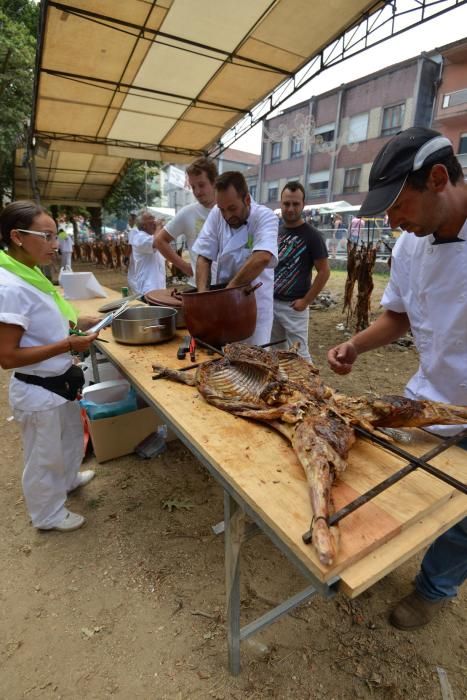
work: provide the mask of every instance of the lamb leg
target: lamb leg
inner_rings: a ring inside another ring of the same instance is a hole
[[[171,369],[161,365],[153,364],[152,368],[154,372],[153,379],[166,378],[173,381],[191,386],[197,386],[196,374],[191,374],[177,370]]]
[[[312,530],[312,541],[320,562],[328,566],[332,564],[336,556],[337,550],[337,530],[328,526],[331,502],[331,489],[336,467],[341,472],[345,467],[345,462],[330,445],[317,434],[314,425],[314,418],[306,418],[297,428],[292,440],[292,445],[307,477],[310,499],[313,513]]]

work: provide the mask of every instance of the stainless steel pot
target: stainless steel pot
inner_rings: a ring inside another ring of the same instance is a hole
[[[145,302],[151,305],[158,306],[162,306],[170,308],[174,308],[177,310],[176,323],[176,329],[186,328],[182,298],[182,293],[189,290],[196,291],[196,288],[189,285],[183,285],[181,286],[157,290],[152,290],[145,293],[144,298]]]
[[[153,344],[170,340],[174,336],[176,329],[175,319],[177,311],[173,308],[150,306],[145,305],[143,306],[134,306],[129,308],[113,321],[112,326],[112,335],[117,342],[134,345]]]

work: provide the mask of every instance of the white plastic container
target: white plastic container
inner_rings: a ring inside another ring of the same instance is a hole
[[[113,379],[94,384],[83,389],[83,399],[87,401],[91,401],[97,404],[111,403],[123,400],[127,395],[130,388],[130,385],[128,381],[124,379]]]
[[[95,277],[93,273],[89,272],[61,272],[59,279],[59,283],[63,287],[65,299],[85,299],[99,297],[107,297],[106,293]]]
[[[98,368],[100,383],[113,379],[122,379],[123,377],[117,368],[110,362],[99,362]],[[81,364],[85,379],[85,387],[93,386],[94,378],[92,367],[90,361],[86,361]]]

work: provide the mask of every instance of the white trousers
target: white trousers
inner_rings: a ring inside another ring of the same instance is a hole
[[[258,320],[253,335],[246,339],[240,342],[250,345],[262,345],[269,343],[270,339],[273,319],[272,320],[272,315],[263,314]]]
[[[271,335],[271,343],[285,338],[287,342],[278,346],[274,346],[274,349],[287,348],[294,343],[299,342],[298,352],[301,357],[311,362],[311,358],[308,346],[309,312],[308,306],[304,311],[297,311],[289,305],[291,302],[274,299],[274,318]]]
[[[26,505],[34,527],[38,528],[49,529],[58,524],[68,514],[65,505],[67,494],[76,484],[76,477],[82,461],[84,448],[83,432],[79,401],[68,401],[55,408],[45,411],[28,412],[15,410],[14,416],[21,426],[24,457],[24,470],[22,480],[23,489]]]
[[[59,255],[61,255],[61,266],[63,270],[71,271],[72,252],[63,252]]]

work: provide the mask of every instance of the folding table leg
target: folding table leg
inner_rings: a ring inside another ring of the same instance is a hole
[[[93,344],[92,343],[89,349],[91,364],[93,375],[93,379],[96,383],[100,381],[99,371],[98,366],[98,361],[96,355],[96,350]]]
[[[244,537],[246,516],[244,512],[225,490],[224,492],[225,553],[226,596],[227,604],[227,633],[229,670],[234,675],[238,675],[240,671],[240,550]]]

